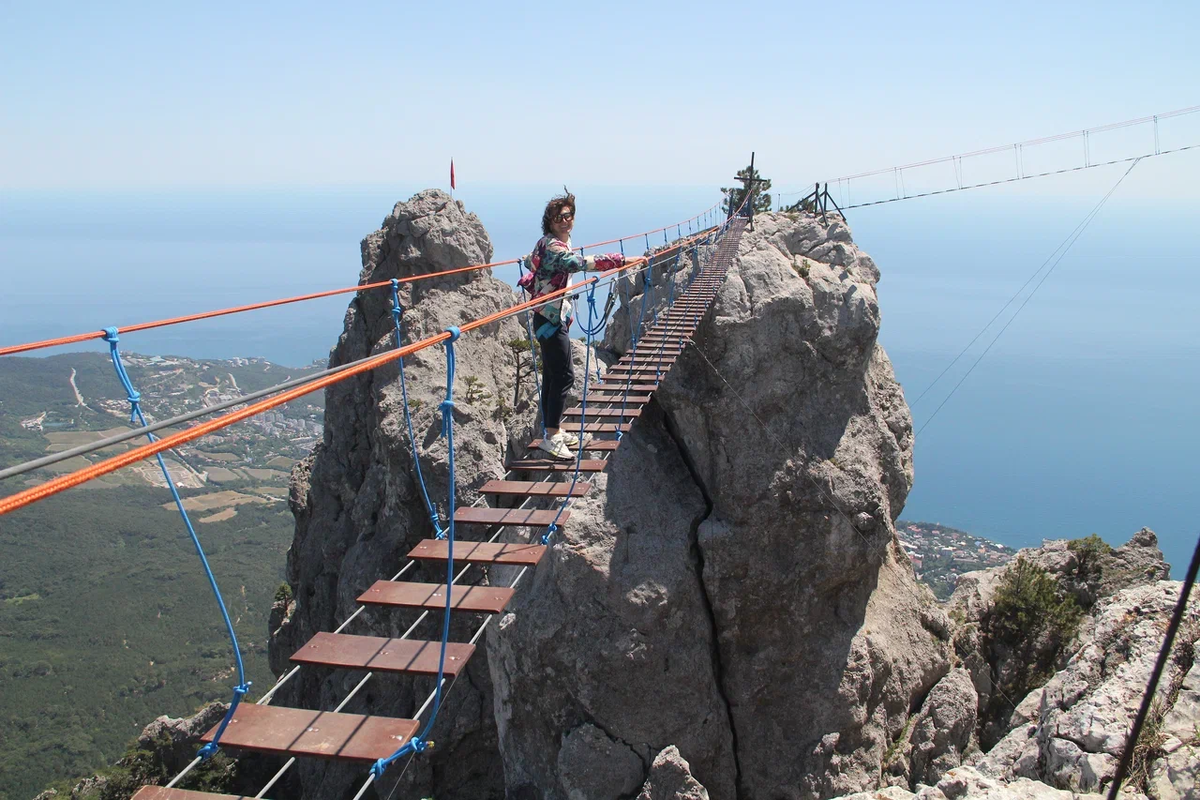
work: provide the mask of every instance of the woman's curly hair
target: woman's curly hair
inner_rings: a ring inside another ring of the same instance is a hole
[[[544,235],[550,235],[552,232],[551,224],[562,210],[564,207],[569,206],[573,214],[576,210],[575,197],[564,185],[564,193],[551,198],[547,204],[544,211],[542,221],[542,230]]]

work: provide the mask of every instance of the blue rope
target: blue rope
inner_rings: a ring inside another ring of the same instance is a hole
[[[251,684],[246,680],[243,662],[235,631],[212,571],[195,530],[183,505],[182,499],[165,463],[163,456],[159,453],[156,458],[175,503],[202,564],[223,618],[232,646],[236,662],[239,684],[234,687],[232,701],[212,741],[201,748],[198,754],[202,759],[207,759],[219,750],[219,741],[235,712],[242,698],[249,690]],[[110,355],[118,377],[127,393],[127,398],[131,405],[130,423],[137,422],[144,428],[147,423],[140,406],[140,393],[135,390],[122,362],[118,346],[119,332],[116,327],[105,328],[104,340],[110,345]],[[158,438],[151,434],[146,434],[149,440],[154,443]]]
[[[669,289],[666,309],[668,310],[673,306],[674,300],[674,286],[675,282],[674,277],[678,271],[682,252],[682,247],[677,252],[675,267],[668,276],[668,283]],[[659,346],[658,361],[659,365],[661,366],[664,355],[667,336],[663,336]],[[679,342],[682,343],[683,334],[681,332]]]
[[[541,538],[542,545],[548,545],[553,534],[559,530],[558,521],[570,503],[576,485],[579,479],[584,449],[583,441],[587,417],[587,402],[590,364],[590,357],[592,350],[593,334],[589,331],[595,327],[594,319],[596,315],[594,297],[596,283],[591,283],[588,289],[589,318],[587,327],[581,325],[586,335],[584,377],[582,390],[579,439],[580,443],[576,453],[576,465],[567,497],[560,506],[555,516]]]
[[[454,344],[462,333],[456,325],[445,329],[451,336],[446,342],[447,370],[446,397],[439,405],[442,415],[442,435],[447,439],[449,480],[448,499],[449,518],[446,593],[438,671],[434,702],[430,716],[423,730],[390,756],[377,760],[371,768],[371,773],[376,779],[380,778],[391,764],[407,755],[424,752],[429,745],[429,735],[440,711],[443,695],[445,657],[449,638],[454,574],[454,560],[455,524],[454,520],[456,485],[455,454],[453,439],[453,411],[455,407],[453,395],[456,367]]]
[[[581,329],[589,339],[604,330],[608,318],[606,318],[600,320],[595,330],[580,323]],[[588,317],[590,322],[596,315],[594,296],[594,290],[589,290],[587,300],[588,298],[589,312]]]
[[[656,300],[657,291],[653,281],[652,269],[648,271],[647,287],[651,295],[652,318],[649,327],[656,325],[660,311],[657,307],[657,298]],[[655,374],[656,382],[661,381],[661,359],[654,364],[656,369]]]
[[[440,517],[429,496],[418,455],[407,392],[403,356],[398,361],[405,420],[411,445],[412,454],[418,481],[428,515],[435,532],[435,539],[445,539],[445,532],[441,525]],[[392,313],[396,334],[397,350],[403,347],[403,337],[402,318],[403,312],[398,293],[399,279],[392,279],[391,285],[392,297]]]
[[[631,326],[631,344],[629,369],[626,374],[626,385],[622,397],[621,412],[616,433],[616,437],[619,442],[623,436],[621,428],[625,421],[625,414],[633,376],[633,369],[636,363],[636,349],[640,331],[644,321],[648,288],[652,281],[653,259],[648,259],[647,270],[643,274],[643,298],[637,326]]]
[[[535,340],[532,324],[533,309],[529,309],[525,314],[528,338],[530,343],[531,355],[531,369],[534,375],[538,401],[541,412],[542,437],[545,438],[545,410],[542,395]],[[524,258],[518,258],[519,275],[524,276]],[[525,290],[521,289],[524,297],[526,295]]]

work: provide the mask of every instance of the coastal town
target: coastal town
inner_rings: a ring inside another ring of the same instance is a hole
[[[76,353],[45,359],[28,359],[20,372],[0,375],[5,387],[0,448],[18,450],[28,455],[59,452],[127,430],[131,423],[131,405],[107,358],[95,353]],[[285,494],[290,466],[309,453],[323,431],[324,401],[322,392],[314,393],[168,452],[165,460],[171,476],[182,489],[237,489],[265,501],[280,501]],[[246,394],[317,371],[320,365],[289,369],[258,358],[202,360],[176,356],[148,356],[127,352],[121,359],[139,395],[139,407],[148,423],[223,404],[231,410],[244,407],[237,401]],[[114,474],[110,482],[166,486],[160,471],[152,460]],[[48,467],[47,473],[67,472],[129,447],[120,444],[99,453],[78,456]]]
[[[1016,550],[961,530],[935,523],[898,520],[896,526],[900,541],[911,562],[917,577],[930,587],[940,600],[949,599],[959,575],[968,572],[1000,566],[1009,562],[1016,554]]]

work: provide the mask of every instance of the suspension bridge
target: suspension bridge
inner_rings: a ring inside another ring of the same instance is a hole
[[[753,192],[747,192],[739,209],[727,216],[716,207],[668,227],[584,246],[580,251],[641,238],[662,232],[666,247],[548,294],[406,344],[399,285],[521,262],[513,259],[88,332],[0,348],[0,357],[99,339],[108,344],[116,376],[127,393],[133,429],[108,438],[1,470],[1,480],[144,436],[147,443],[0,499],[1,516],[152,456],[156,457],[204,568],[232,644],[238,680],[226,715],[202,737],[206,745],[166,786],[143,786],[136,800],[232,800],[232,796],[176,788],[191,771],[222,747],[267,753],[288,759],[254,797],[265,798],[301,757],[329,758],[361,765],[364,775],[356,800],[394,767],[404,768],[434,744],[433,733],[445,697],[468,664],[491,621],[507,607],[528,571],[537,567],[570,515],[570,503],[597,490],[588,477],[600,473],[677,359],[681,357],[723,283],[750,215],[743,211]],[[336,629],[317,633],[291,656],[292,667],[256,702],[242,702],[249,692],[236,635],[200,543],[162,459],[165,452],[303,396],[393,362],[398,364],[410,443],[433,536],[414,545],[399,571],[372,584],[357,597],[358,607]],[[336,295],[390,291],[396,336],[395,348],[212,407],[150,424],[140,410],[140,395],[124,369],[119,344],[124,334]],[[584,439],[573,461],[521,457],[508,462],[506,478],[486,482],[473,506],[457,506],[455,493],[454,436],[455,347],[460,337],[502,319],[523,315],[548,300],[583,293],[587,297],[586,358],[580,403],[566,410],[564,428]],[[435,346],[446,349],[446,395],[439,408],[449,457],[449,495],[444,519],[438,512],[420,473],[404,374],[404,358]],[[1063,139],[1052,137],[1014,145],[1016,177],[973,183],[963,180],[963,160],[1010,149],[997,148],[834,180],[847,201],[850,181],[889,173],[897,179],[895,197],[843,205],[852,208],[1052,174],[1026,171],[1022,157],[1025,147]],[[633,275],[643,279],[642,317],[631,329],[629,347],[621,358],[591,379],[592,342],[607,322],[594,303],[597,289],[616,286]],[[433,676],[434,688],[411,718],[359,715],[344,710],[375,675]],[[367,673],[332,710],[314,710],[271,705],[275,694],[306,666]],[[405,633],[390,638],[350,633],[348,628],[368,609],[420,612]],[[906,170],[946,163],[954,168],[955,186],[910,194],[902,182]],[[1163,148],[1158,140],[1159,120],[1200,111],[1195,108],[1079,133],[1086,143],[1097,132],[1151,122],[1155,131],[1155,151],[1130,158],[1094,162],[1088,150],[1080,169],[1185,150],[1200,144]],[[517,567],[515,577],[505,586],[463,584],[469,570],[494,566]],[[668,276],[664,310],[644,319],[655,271]],[[467,641],[451,641],[451,615],[482,619]],[[418,564],[444,566],[443,583],[419,582],[409,579]],[[441,611],[441,637],[414,639],[421,624]],[[504,530],[535,531],[527,542],[501,541]],[[487,539],[460,534],[481,529],[492,532]],[[160,437],[160,432],[197,422]],[[1187,588],[1196,575],[1194,559]]]
[[[586,477],[601,471],[688,343],[721,285],[736,250],[746,219],[739,212],[725,218],[715,207],[672,226],[584,246],[580,251],[642,238],[649,250],[649,234],[663,233],[664,245],[651,254],[553,292],[405,346],[400,284],[516,263],[518,259],[460,268],[0,348],[4,356],[97,339],[107,342],[116,374],[127,394],[135,428],[106,439],[1,470],[2,480],[142,436],[147,444],[0,499],[0,516],[151,456],[157,460],[205,571],[232,644],[238,680],[227,714],[202,737],[205,744],[194,760],[165,786],[144,786],[137,799],[190,800],[232,797],[175,787],[220,747],[274,754],[288,759],[256,796],[263,798],[301,757],[328,758],[363,764],[367,771],[358,798],[397,761],[408,761],[432,745],[431,733],[444,697],[466,666],[491,619],[505,609],[526,572],[538,564],[569,515],[570,502],[595,490]],[[380,579],[360,595],[358,609],[334,630],[317,634],[290,658],[294,665],[255,703],[241,702],[249,691],[236,634],[200,542],[162,458],[164,452],[302,396],[395,360],[399,365],[405,415],[416,468],[434,536],[413,546],[405,566],[388,579]],[[120,335],[339,294],[390,290],[396,334],[396,349],[202,410],[149,424],[140,408],[140,395],[125,371],[119,346]],[[585,437],[573,462],[531,457],[509,461],[506,479],[487,482],[479,495],[507,506],[457,506],[455,498],[454,429],[455,344],[462,335],[562,296],[587,293],[587,358],[580,404],[565,410],[563,428]],[[446,396],[440,407],[450,460],[450,485],[446,519],[440,517],[420,475],[403,365],[406,356],[441,345],[447,353]],[[592,380],[592,340],[606,326],[595,306],[595,290],[641,276],[641,318],[631,328],[630,346],[621,358]],[[412,718],[365,716],[343,710],[375,674],[435,676],[435,689]],[[318,711],[269,705],[275,694],[305,666],[368,672],[332,711]],[[367,608],[421,612],[404,634],[389,639],[345,632]],[[468,569],[502,565],[520,568],[508,586],[463,585]],[[484,620],[467,642],[450,641],[450,615],[482,615]],[[431,584],[405,579],[418,563],[445,565],[445,583]],[[421,624],[438,610],[443,614],[441,638],[429,641],[412,638]],[[536,541],[517,543],[499,541],[510,527],[540,532]],[[668,297],[649,303],[654,317],[646,319],[647,305],[655,291],[655,272],[667,275]],[[157,432],[225,411],[223,415],[159,438]],[[460,539],[460,527],[493,531],[488,540]],[[672,244],[666,232],[674,226],[676,241]]]

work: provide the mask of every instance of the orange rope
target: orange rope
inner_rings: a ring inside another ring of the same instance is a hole
[[[388,280],[274,300],[149,322],[135,324],[119,328],[122,333],[133,332],[283,305],[341,294],[390,286],[392,281]],[[101,338],[106,334],[103,330],[1,348],[0,356]],[[436,273],[411,276],[398,280],[403,283],[516,263],[516,259],[452,269]]]
[[[408,346],[369,358],[357,366],[292,389],[239,410],[176,433],[1,499],[0,516],[162,452],[179,446],[307,394],[442,342],[449,338],[449,332],[443,332]],[[649,260],[639,256],[621,267],[601,273],[591,278],[462,325],[460,331],[465,333],[575,291]]]
[[[379,288],[392,285],[389,280],[262,302],[120,327],[122,333],[134,332],[267,308],[347,293]],[[0,357],[41,349],[81,342],[104,337],[106,331],[100,330],[0,348]],[[518,259],[476,265],[398,279],[400,284],[517,263]],[[708,210],[688,220],[654,230],[582,246],[580,249],[588,249],[630,238],[663,231],[698,218]]]
[[[712,210],[716,209],[721,204],[717,204],[709,208],[693,217],[674,224],[669,225],[652,230],[594,243],[582,246],[582,249],[588,249],[604,245],[622,241],[627,238],[632,239],[641,236],[647,236],[651,233],[656,233],[667,230],[671,227],[675,227],[697,219]]]

